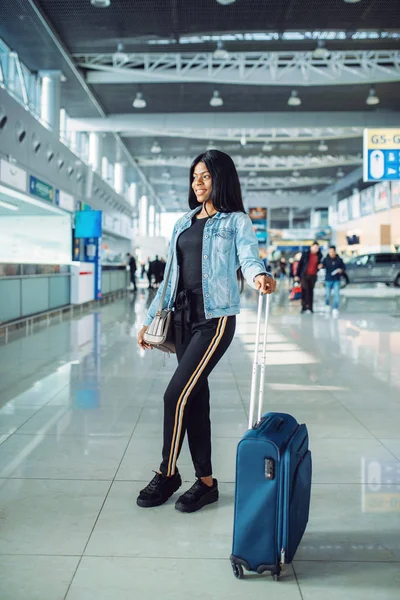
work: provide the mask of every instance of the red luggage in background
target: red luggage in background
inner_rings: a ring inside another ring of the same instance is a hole
[[[289,298],[290,301],[293,301],[301,299],[301,286],[299,285],[294,285],[290,293]]]

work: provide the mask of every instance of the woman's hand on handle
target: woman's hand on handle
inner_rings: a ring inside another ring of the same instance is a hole
[[[139,345],[141,349],[145,350],[146,349],[152,349],[152,346],[148,344],[144,341],[144,334],[148,328],[147,326],[143,326],[141,330],[139,331],[138,336],[138,345]]]
[[[258,275],[254,280],[257,290],[262,292],[264,294],[270,294],[275,292],[277,283],[275,279],[266,275]]]

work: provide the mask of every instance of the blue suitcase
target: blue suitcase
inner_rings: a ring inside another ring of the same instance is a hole
[[[309,514],[312,469],[311,456],[308,446],[308,434],[306,425],[299,425],[293,416],[283,413],[268,413],[261,417],[265,370],[266,344],[270,297],[267,296],[263,345],[261,365],[258,360],[262,309],[262,299],[260,295],[256,341],[256,348],[254,361],[249,422],[249,429],[239,443],[237,451],[234,526],[231,562],[234,574],[238,579],[243,577],[244,569],[259,573],[270,571],[274,579],[278,580],[284,565],[292,561],[306,528]],[[253,427],[254,409],[258,366],[262,367],[259,394],[258,421]]]

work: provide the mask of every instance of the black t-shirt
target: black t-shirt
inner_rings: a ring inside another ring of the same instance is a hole
[[[194,217],[191,226],[180,234],[177,241],[177,246],[178,262],[180,269],[179,290],[188,290],[200,293],[202,292],[202,252],[204,228],[209,218],[198,218]]]

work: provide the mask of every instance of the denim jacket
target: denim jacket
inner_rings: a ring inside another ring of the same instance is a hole
[[[257,275],[266,273],[264,265],[258,254],[258,242],[249,216],[243,212],[224,213],[218,212],[208,220],[204,228],[203,241],[202,270],[203,294],[205,314],[207,319],[235,315],[240,312],[240,291],[236,275],[237,269],[241,266],[245,279],[255,289],[254,279]],[[174,226],[165,273],[172,261],[171,273],[167,283],[167,288],[163,308],[173,309],[179,281],[179,268],[177,256],[177,240],[180,234],[191,226],[193,217],[202,207],[198,207],[180,218]],[[164,279],[149,309],[144,325],[149,325],[152,321],[159,306],[160,297],[165,283]]]

